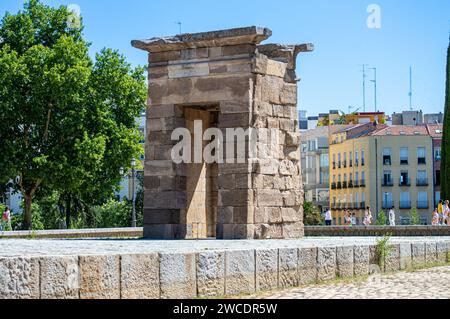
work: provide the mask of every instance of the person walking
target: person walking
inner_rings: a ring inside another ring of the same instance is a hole
[[[396,225],[396,217],[394,209],[391,209],[389,212],[389,222],[391,227],[395,227]]]
[[[370,226],[372,223],[373,219],[372,214],[370,210],[370,207],[367,207],[365,212],[365,216],[363,224],[366,226]]]
[[[357,226],[357,224],[356,213],[352,213],[351,222],[352,226]]]
[[[332,226],[332,220],[333,222],[332,214],[330,209],[328,209],[325,213],[325,222],[326,226]]]
[[[450,209],[449,202],[450,201],[446,200],[443,205],[443,215],[444,225],[450,226]]]
[[[438,204],[437,211],[437,212],[439,215],[439,220],[438,225],[443,225],[443,211],[444,205],[443,200],[440,200]]]
[[[1,222],[2,226],[2,231],[11,231],[11,214],[10,210],[8,206],[6,206],[5,209],[2,214],[2,218]]]

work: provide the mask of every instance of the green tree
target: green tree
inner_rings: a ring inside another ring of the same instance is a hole
[[[88,44],[82,37],[83,24],[71,24],[72,16],[66,7],[52,8],[42,4],[37,0],[29,0],[21,11],[14,15],[7,13],[0,23],[0,122],[5,124],[0,126],[0,182],[6,182],[16,176],[20,176],[12,187],[21,191],[24,199],[24,229],[30,229],[32,222],[32,201],[44,190],[57,190],[65,204],[66,219],[69,227],[73,209],[78,206],[99,203],[113,192],[121,179],[119,172],[121,167],[128,169],[132,158],[137,157],[143,152],[139,144],[140,137],[134,120],[145,107],[146,89],[143,68],[132,68],[117,51],[106,49],[97,54],[94,61],[88,55]]]
[[[418,225],[420,224],[420,220],[418,215],[417,210],[416,208],[412,208],[410,211],[410,225]]]
[[[376,224],[378,226],[386,226],[387,220],[385,212],[383,210],[379,212],[377,217]]]
[[[315,206],[310,202],[304,202],[303,206],[304,216],[304,222],[306,226],[318,226],[323,225],[323,219],[320,212],[316,206]]]
[[[443,131],[442,152],[441,175],[443,177],[441,181],[441,198],[446,199],[450,199],[450,135],[450,43],[449,45],[447,55],[446,83],[445,111],[444,120]]]

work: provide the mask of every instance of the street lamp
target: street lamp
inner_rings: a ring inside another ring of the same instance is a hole
[[[137,225],[136,214],[136,203],[135,188],[136,168],[136,160],[133,158],[131,162],[132,174],[132,218],[132,226],[134,229]]]

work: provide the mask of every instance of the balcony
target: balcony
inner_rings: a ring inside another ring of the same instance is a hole
[[[336,162],[333,162],[332,165],[333,169],[336,169]]]
[[[384,156],[383,161],[383,165],[387,166],[391,166],[392,164],[391,157],[389,156]]]
[[[362,160],[361,162],[361,166],[365,166],[365,160]]]
[[[418,161],[418,165],[426,165],[426,158],[422,157],[424,158],[420,158],[419,156]]]
[[[347,163],[345,160],[342,165],[343,165],[343,168],[347,168]]]
[[[429,209],[429,202],[427,201],[418,201],[417,204],[417,209]]]
[[[348,188],[354,188],[354,186],[353,181],[349,181],[348,186]]]
[[[417,183],[416,185],[420,187],[424,187],[429,186],[428,179],[429,178],[419,178],[417,179]]]
[[[342,189],[342,184],[343,183],[339,182],[337,184],[337,189]]]
[[[409,160],[407,159],[401,159],[400,161],[400,165],[404,166],[405,165],[409,165]]]
[[[339,160],[338,165],[339,170],[342,166],[342,164]]]
[[[353,162],[351,159],[349,162],[349,166],[350,168],[353,167]]]
[[[400,201],[400,203],[399,208],[402,209],[410,209],[412,208],[411,203],[411,201]]]
[[[348,187],[348,184],[345,180],[342,184],[342,188],[345,189],[349,188]]]
[[[382,182],[382,186],[385,187],[393,187],[394,185],[394,183],[392,179],[383,179]]]
[[[359,160],[355,160],[355,167],[358,167],[359,165]]]
[[[402,187],[407,187],[411,186],[411,183],[410,178],[400,178],[399,182],[399,186]]]
[[[332,190],[336,190],[337,189],[337,185],[334,181],[332,184],[331,182],[331,188]]]
[[[360,187],[364,187],[362,188],[366,187],[366,181],[365,180],[361,180],[360,183]]]
[[[354,188],[359,188],[359,180],[355,180],[354,183]]]
[[[389,210],[394,208],[395,206],[393,201],[383,201],[382,206],[382,208],[387,210],[388,208]]]

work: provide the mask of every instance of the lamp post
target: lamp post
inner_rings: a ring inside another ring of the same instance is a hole
[[[135,189],[136,165],[136,160],[133,158],[131,162],[132,174],[131,179],[132,177],[132,226],[134,229],[137,225],[136,214],[136,202]]]

